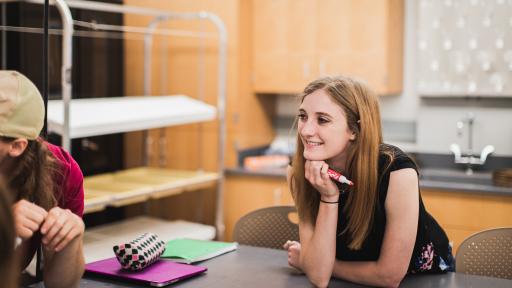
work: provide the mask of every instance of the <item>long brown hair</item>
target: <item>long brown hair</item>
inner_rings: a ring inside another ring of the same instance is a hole
[[[347,77],[340,76],[321,78],[316,80],[307,85],[300,97],[301,103],[307,96],[320,89],[324,90],[334,102],[338,104],[344,111],[349,129],[356,135],[347,151],[346,175],[355,183],[353,188],[349,191],[347,202],[344,208],[348,221],[346,228],[342,233],[348,233],[350,241],[349,248],[355,250],[360,249],[372,226],[374,213],[378,200],[378,184],[379,180],[378,171],[379,147],[382,142],[380,115],[378,101],[374,92],[363,82]],[[292,163],[293,173],[290,188],[294,197],[301,221],[315,225],[319,207],[319,194],[305,178],[304,171],[305,160],[303,156],[304,146],[298,133],[297,135],[297,149]]]
[[[15,237],[16,237],[14,225],[14,219],[12,213],[12,200],[5,186],[2,178],[0,176],[0,256],[0,279],[2,279],[3,287],[7,287],[12,288],[17,287],[18,265],[15,250]]]
[[[22,199],[26,199],[47,210],[55,206],[57,202],[55,192],[55,187],[53,178],[58,171],[56,161],[44,142],[40,139],[28,140],[28,145],[24,152],[15,159],[15,163],[6,176],[8,187],[15,195],[15,201]],[[0,136],[0,141],[7,143],[14,142],[15,138]]]

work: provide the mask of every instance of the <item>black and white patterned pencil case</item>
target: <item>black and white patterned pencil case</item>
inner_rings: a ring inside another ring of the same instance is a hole
[[[134,271],[138,271],[143,269],[159,259],[161,254],[165,251],[165,243],[158,238],[158,236],[152,233],[145,233],[129,243],[117,244],[113,248],[115,254],[122,267],[122,268]]]

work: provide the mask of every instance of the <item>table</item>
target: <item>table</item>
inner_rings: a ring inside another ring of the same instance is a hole
[[[237,250],[197,264],[209,268],[205,274],[173,284],[167,287],[206,287],[211,288],[240,287],[245,288],[258,287],[313,287],[305,275],[288,266],[286,251],[240,245]],[[409,275],[403,281],[400,287],[412,287],[416,288],[427,287],[512,287],[512,280],[500,279],[496,278],[455,273],[448,273],[436,275]],[[88,288],[139,287],[138,285],[88,276],[87,275],[81,280],[80,287]],[[329,287],[365,287],[359,285],[332,278]],[[44,287],[40,284],[33,287]]]

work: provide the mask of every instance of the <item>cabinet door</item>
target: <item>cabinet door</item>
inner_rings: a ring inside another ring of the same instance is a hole
[[[317,5],[316,46],[316,63],[318,66],[319,76],[338,75],[348,75],[352,74],[351,67],[351,58],[352,46],[351,35],[352,31],[351,16],[351,0],[325,0]]]
[[[285,178],[276,178],[252,176],[241,176],[231,175],[226,177],[226,181],[224,199],[225,235],[224,240],[231,241],[234,227],[239,218],[250,212],[265,207],[283,205],[294,205],[293,200],[289,191]]]
[[[256,0],[252,2],[253,8],[252,20],[253,48],[253,87],[255,92],[268,93],[293,93],[300,92],[305,85],[317,75],[314,55],[315,45],[315,0]]]
[[[254,92],[295,93],[300,91],[309,81],[321,76],[342,74],[364,79],[381,95],[399,93],[402,87],[403,13],[403,0],[324,0],[320,1],[302,0],[253,0],[253,54]]]
[[[462,241],[473,234],[487,229],[499,227],[508,227],[512,226],[512,219],[511,215],[512,207],[512,197],[495,195],[488,193],[473,193],[422,189],[421,193],[426,209],[438,222],[443,228],[447,234],[449,239],[453,242],[455,252]]]
[[[316,57],[320,76],[327,75],[345,75],[363,79],[381,95],[396,93],[401,90],[402,57],[403,9],[403,2],[396,0],[325,0],[318,3],[317,12],[317,38]]]

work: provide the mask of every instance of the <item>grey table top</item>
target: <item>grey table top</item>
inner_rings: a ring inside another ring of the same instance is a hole
[[[241,287],[245,288],[258,287],[312,287],[306,276],[297,272],[288,266],[286,251],[240,245],[237,250],[203,262],[198,264],[207,267],[208,271],[204,274],[184,281],[172,284],[168,287],[206,287],[210,288]],[[462,274],[457,272],[437,275],[408,275],[402,283],[400,287],[413,287],[417,288],[426,287],[512,287],[512,280]],[[121,287],[141,287],[134,284],[130,284],[118,281],[95,278],[86,275],[81,281],[80,287],[92,288]],[[332,278],[329,287],[364,287],[355,284]],[[33,287],[44,287],[40,284]]]

